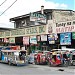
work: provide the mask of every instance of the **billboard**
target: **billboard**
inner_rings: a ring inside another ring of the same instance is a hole
[[[30,21],[40,22],[41,23],[45,23],[46,25],[46,15],[44,14],[39,13],[35,12],[36,13],[30,13]]]
[[[61,33],[60,36],[60,45],[71,45],[71,33]]]

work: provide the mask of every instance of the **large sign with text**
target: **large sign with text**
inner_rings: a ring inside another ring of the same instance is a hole
[[[36,36],[30,36],[30,43],[33,44],[37,44],[37,40]]]
[[[75,21],[69,21],[65,22],[62,22],[56,23],[56,33],[60,33],[69,32],[75,32]]]
[[[32,21],[44,23],[46,24],[46,15],[45,14],[35,13],[30,13],[30,21]]]
[[[71,45],[71,33],[61,33],[60,36],[60,45]]]

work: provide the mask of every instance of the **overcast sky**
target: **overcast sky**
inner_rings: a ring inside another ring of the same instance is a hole
[[[61,9],[68,9],[75,10],[75,5],[74,7],[75,3],[74,5],[75,0],[17,0],[15,4],[8,10],[2,15],[1,15],[12,3],[16,0],[7,0],[4,4],[0,6],[0,16],[1,14],[0,19],[0,27],[14,28],[14,27],[13,23],[9,22],[9,19],[15,17],[30,13],[31,12],[37,11],[41,9],[41,5],[44,5],[44,8],[47,9],[56,9],[54,8]],[[4,1],[6,0],[0,0],[0,4]]]

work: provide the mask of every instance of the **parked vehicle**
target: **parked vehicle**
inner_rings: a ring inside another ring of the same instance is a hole
[[[47,59],[49,67],[50,66],[68,66],[68,58],[65,52],[66,52],[66,51],[59,49],[55,49],[53,50],[49,53],[48,54],[48,59]]]
[[[47,60],[46,56],[49,51],[41,51],[37,53],[35,60],[35,64],[47,64]]]
[[[71,65],[75,65],[75,50],[72,50],[70,54],[70,59]]]
[[[9,65],[13,64],[18,65],[27,65],[28,63],[28,59],[26,53],[26,51],[24,50],[1,50],[0,55],[1,53],[1,58],[0,62],[4,63],[8,63]]]
[[[29,58],[28,61],[29,64],[34,64],[34,61],[36,57],[35,57],[37,53],[29,53],[31,54],[27,57]]]

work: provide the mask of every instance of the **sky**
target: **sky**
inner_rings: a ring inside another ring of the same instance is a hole
[[[14,23],[12,23],[8,20],[11,18],[23,15],[27,14],[31,12],[35,12],[36,11],[41,10],[41,6],[44,5],[44,9],[68,9],[75,10],[75,3],[74,5],[75,1],[75,0],[17,0],[12,7],[10,7],[4,14],[3,12],[16,0],[5,0],[7,1],[3,0],[0,0],[0,27],[5,28],[3,27],[8,28],[14,28]],[[5,1],[5,2],[3,5],[2,2],[3,2]]]

